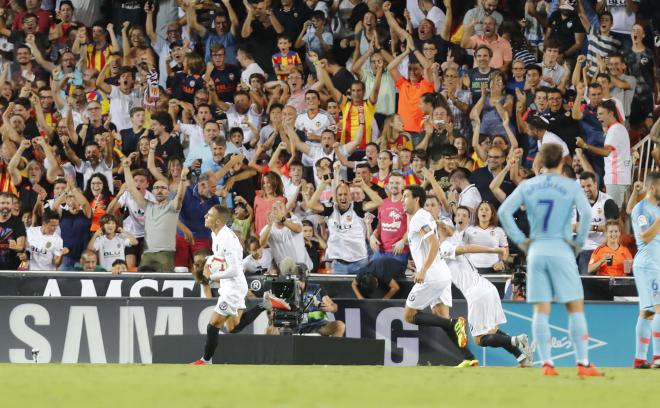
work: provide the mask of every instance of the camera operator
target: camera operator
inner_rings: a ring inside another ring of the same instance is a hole
[[[290,279],[292,276],[291,272],[297,270],[297,277],[289,281],[294,285],[298,285],[297,289],[301,292],[299,304],[289,301],[292,311],[297,311],[301,313],[300,319],[296,331],[300,334],[317,333],[322,336],[339,337],[343,337],[345,330],[345,326],[344,322],[336,320],[329,320],[327,313],[336,313],[338,309],[337,305],[319,284],[308,283],[306,279],[306,273],[301,273],[301,266],[296,264],[291,258],[286,258],[279,263],[280,277],[288,276],[283,279]],[[272,316],[266,333],[279,336],[280,332],[278,321],[278,313],[276,312]],[[286,297],[273,288],[272,298],[280,300],[279,296]],[[295,298],[297,297],[294,293],[291,297]],[[273,302],[273,307],[277,306]]]

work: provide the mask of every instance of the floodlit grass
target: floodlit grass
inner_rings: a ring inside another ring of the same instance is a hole
[[[19,365],[1,364],[0,369],[2,407],[115,407],[119,408],[144,407],[258,407],[262,408],[281,407],[477,407],[481,408],[504,407],[562,408],[567,407],[649,407],[655,405],[655,391],[660,380],[660,370],[605,369],[606,378],[578,379],[573,369],[559,369],[560,377],[543,378],[539,369],[495,368],[456,369],[445,367],[358,367],[336,366],[247,366],[225,365],[205,366],[167,365]]]

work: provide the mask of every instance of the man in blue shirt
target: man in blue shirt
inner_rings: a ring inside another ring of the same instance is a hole
[[[583,290],[575,258],[585,242],[590,225],[585,222],[579,224],[577,236],[573,241],[571,223],[573,207],[577,208],[581,220],[591,220],[591,208],[584,193],[575,181],[562,176],[562,147],[557,144],[549,143],[541,146],[540,157],[545,173],[521,184],[501,206],[498,212],[502,225],[510,239],[527,253],[528,276],[527,280],[528,302],[534,304],[534,313],[532,327],[533,333],[543,365],[544,375],[557,376],[551,356],[551,336],[549,322],[551,302],[565,303],[569,318],[569,335],[576,353],[578,376],[603,376],[588,360],[588,334],[583,302]],[[530,229],[529,238],[516,226],[513,215],[523,204],[526,208]]]
[[[639,298],[640,316],[639,314],[636,330],[636,354],[634,362],[634,368],[660,368],[660,266],[657,261],[658,254],[660,254],[660,209],[658,205],[660,198],[660,173],[652,172],[646,176],[647,192],[646,197],[634,207],[631,218],[635,238],[638,250],[634,258],[633,271]],[[653,343],[653,364],[649,364],[646,359],[651,336]]]
[[[215,188],[216,182],[212,173],[204,173],[199,178],[197,184],[186,187],[182,206],[179,217],[176,240],[176,244],[175,267],[184,267],[189,268],[192,264],[193,254],[202,249],[211,249],[211,231],[204,224],[204,215],[215,205],[220,203],[219,199],[215,194]]]

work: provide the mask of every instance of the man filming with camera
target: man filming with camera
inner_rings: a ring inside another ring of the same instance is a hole
[[[336,320],[329,320],[328,313],[336,313],[338,309],[337,305],[319,284],[308,283],[305,271],[291,258],[285,258],[279,265],[281,282],[289,281],[284,285],[293,285],[292,291],[278,289],[273,285],[273,296],[285,298],[290,303],[292,313],[297,313],[297,326],[292,332],[300,334],[307,334],[316,333],[322,336],[343,337],[345,330],[344,322]],[[287,326],[282,323],[281,316],[276,309],[272,315],[267,334],[277,335],[281,334],[280,328]],[[298,293],[290,293],[297,289]],[[289,292],[288,296],[283,292]]]

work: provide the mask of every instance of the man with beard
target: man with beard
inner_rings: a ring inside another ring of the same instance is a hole
[[[350,143],[338,146],[339,154],[336,154],[335,149],[336,144],[334,131],[327,129],[321,132],[320,144],[314,145],[308,142],[301,141],[292,125],[285,123],[285,131],[297,150],[303,153],[303,162],[307,160],[311,163],[317,163],[318,160],[324,157],[334,161],[338,160],[337,156],[340,154],[344,157],[348,157],[355,149],[360,139],[354,140]],[[316,166],[314,168],[314,178],[317,185],[319,181]]]
[[[77,173],[81,173],[83,176],[83,184],[85,187],[93,174],[100,173],[104,175],[108,183],[111,192],[113,192],[114,187],[112,171],[112,163],[108,164],[107,162],[101,160],[101,154],[99,144],[92,142],[86,145],[84,150],[85,160],[81,160],[73,150],[70,145],[68,136],[62,136],[60,140],[61,140],[63,146],[64,152],[66,156],[74,166]]]
[[[603,147],[598,147],[587,144],[582,141],[577,146],[591,153],[604,157],[605,172],[604,181],[606,187],[606,191],[612,198],[620,209],[621,208],[628,190],[631,184],[631,173],[632,161],[630,143],[630,139],[627,129],[619,122],[616,105],[613,100],[603,101],[599,106],[597,114],[599,122],[601,123],[606,131]]]
[[[323,179],[307,206],[313,211],[329,218],[327,223],[329,235],[327,245],[326,258],[333,261],[332,266],[334,274],[355,274],[368,263],[368,256],[365,238],[365,224],[363,219],[365,212],[376,208],[382,204],[382,199],[361,179],[354,180],[353,185],[360,187],[371,200],[365,204],[352,201],[349,184],[341,183],[334,189],[333,205],[321,204],[319,200],[320,195],[330,183],[330,179]]]
[[[258,137],[258,133],[261,127],[261,118],[263,111],[263,107],[253,102],[251,94],[244,90],[238,90],[234,96],[234,104],[218,101],[218,106],[227,114],[227,127],[230,129],[236,127],[242,129],[244,138],[242,142],[252,140],[253,137]],[[256,135],[253,133],[256,131]]]
[[[42,201],[47,194],[47,189],[51,191],[52,187],[45,179],[43,169],[40,163],[35,160],[29,161],[26,167],[27,177],[24,177],[19,169],[20,164],[26,151],[31,148],[32,144],[29,140],[22,140],[14,155],[8,165],[8,171],[11,178],[11,181],[17,190],[21,205],[23,211],[31,212],[37,202],[37,198],[41,195]]]
[[[491,16],[486,16],[483,20],[482,25],[484,29],[483,35],[473,34],[473,28],[477,23],[476,19],[467,25],[461,41],[461,47],[468,49],[473,49],[481,45],[487,45],[493,52],[493,57],[490,61],[490,67],[501,70],[505,72],[508,70],[513,58],[511,45],[508,40],[500,36],[497,32],[497,27],[496,20]],[[475,67],[478,65],[475,60]]]
[[[461,168],[457,168],[450,175],[449,180],[452,190],[449,196],[449,202],[452,212],[458,207],[463,206],[470,209],[472,219],[474,219],[477,206],[481,203],[482,199],[479,191],[475,185],[470,183],[467,170]]]
[[[585,171],[579,175],[579,182],[591,206],[591,211],[590,229],[584,246],[578,257],[578,264],[580,273],[585,275],[588,274],[587,268],[592,253],[597,247],[605,242],[606,221],[612,219],[617,219],[619,214],[619,209],[614,201],[609,195],[598,190],[598,186],[595,173]],[[574,216],[573,223],[574,230],[577,230],[577,222],[583,220],[578,220]]]
[[[185,180],[190,169],[185,167],[181,170],[181,177],[175,198],[170,201],[169,196],[169,187],[167,181],[157,180],[153,186],[153,195],[156,201],[146,200],[144,195],[137,189],[130,170],[131,160],[127,158],[122,161],[127,189],[136,201],[139,208],[143,208],[145,213],[145,250],[142,256],[140,267],[147,265],[158,271],[165,272],[172,272],[174,268],[174,260],[176,245],[175,237],[179,213],[181,209],[186,184]]]
[[[14,89],[19,89],[28,83],[37,83],[34,81],[47,81],[48,75],[43,69],[34,62],[32,62],[32,53],[29,47],[24,44],[20,44],[15,49],[15,61],[9,65],[9,74],[7,79],[10,81]]]
[[[170,53],[170,44],[172,44],[182,40],[182,34],[181,27],[177,21],[172,21],[167,24],[166,29],[166,36],[163,38],[156,33],[154,26],[154,13],[155,9],[154,4],[147,1],[145,3],[144,10],[146,14],[146,24],[145,29],[151,43],[153,49],[158,55],[159,59],[158,68],[160,73],[167,73],[166,63],[167,65],[167,59]],[[159,75],[159,85],[164,88],[166,87],[167,75]]]
[[[189,167],[192,166],[194,162],[201,162],[202,167],[206,162],[210,165],[214,160],[215,152],[211,147],[212,142],[221,135],[220,125],[218,123],[209,120],[203,124],[203,143],[196,143],[196,146],[192,147],[189,151],[183,166]],[[204,109],[209,109],[205,105]],[[185,125],[189,127],[193,125]],[[197,165],[195,167],[200,168]]]
[[[16,270],[21,262],[18,255],[25,250],[26,231],[23,223],[19,217],[12,216],[11,211],[14,194],[3,192],[0,195],[0,231],[2,232],[0,235],[0,268],[3,270]]]
[[[497,175],[504,170],[506,159],[506,154],[500,147],[491,147],[488,151],[487,162],[487,166],[475,170],[470,176],[470,181],[474,183],[480,193],[482,200],[493,204],[498,209],[500,202],[494,195],[490,188],[490,184]],[[507,196],[512,193],[516,186],[511,180],[508,173],[504,179],[500,188],[505,192]]]
[[[486,16],[492,17],[495,20],[498,27],[503,23],[503,15],[496,11],[498,4],[498,0],[478,0],[477,6],[467,11],[463,20],[463,26],[466,26],[475,20],[482,22]],[[474,26],[476,35],[484,35],[484,26],[480,23]]]
[[[318,56],[313,53],[309,53],[308,58],[316,66],[316,72],[319,82],[323,83],[332,97],[339,103],[339,107],[342,112],[342,133],[340,139],[340,144],[345,144],[355,140],[359,140],[358,148],[362,150],[375,138],[374,131],[376,106],[383,69],[379,68],[376,75],[376,80],[371,93],[367,99],[365,99],[365,84],[358,80],[353,81],[349,91],[350,97],[343,95],[336,87],[333,83],[324,65],[324,63],[318,60]]]

